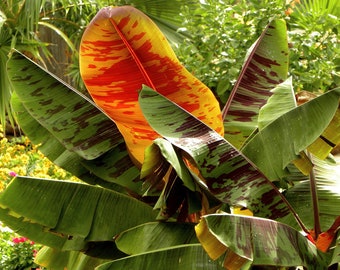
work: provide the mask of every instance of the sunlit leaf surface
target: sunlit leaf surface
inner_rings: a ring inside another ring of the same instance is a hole
[[[273,121],[251,138],[242,149],[242,153],[252,160],[267,177],[272,180],[279,179],[285,175],[285,168],[289,163],[297,158],[300,152],[304,150],[317,139],[328,126],[337,110],[339,105],[339,99],[340,91],[336,89],[324,94],[304,104],[293,109],[282,115]]]
[[[23,177],[16,177],[0,196],[1,220],[6,219],[6,216],[23,219],[26,222],[36,224],[43,231],[47,234],[55,234],[59,236],[68,238],[70,246],[73,242],[82,241],[107,241],[112,240],[114,236],[122,231],[146,222],[155,220],[155,214],[151,207],[137,200],[119,193],[97,187],[71,182],[61,181],[45,180]],[[34,236],[33,234],[32,240],[41,241],[41,234]],[[26,233],[24,228],[16,228]],[[25,222],[20,224],[25,227]],[[130,218],[125,218],[127,214]],[[17,222],[16,226],[21,226]]]
[[[168,248],[174,246],[186,244],[191,244],[198,243],[195,232],[194,228],[194,224],[186,223],[164,222],[155,222],[153,223],[147,223],[128,230],[120,234],[115,241],[119,249],[125,253],[131,255],[150,251],[157,250],[163,248]],[[132,246],[131,243],[135,243]]]
[[[110,7],[101,9],[91,22],[84,34],[81,42],[80,55],[80,65],[81,73],[87,88],[94,100],[116,123],[124,138],[129,150],[138,163],[142,163],[144,156],[144,149],[155,139],[159,136],[149,125],[143,116],[138,103],[138,93],[143,84],[147,85],[170,99],[193,114],[221,134],[223,134],[223,127],[220,109],[218,103],[213,94],[208,88],[185,69],[179,62],[164,36],[153,22],[145,14],[130,6]]]

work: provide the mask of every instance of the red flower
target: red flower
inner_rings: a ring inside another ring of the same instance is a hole
[[[15,237],[17,238],[13,238],[12,241],[14,244],[17,244],[25,242],[29,239],[25,237]]]
[[[9,174],[9,176],[14,177],[18,176],[16,175],[18,174],[13,171],[10,171]]]

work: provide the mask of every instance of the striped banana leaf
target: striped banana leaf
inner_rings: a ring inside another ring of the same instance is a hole
[[[320,251],[303,235],[298,231],[285,224],[270,220],[258,218],[225,214],[205,215],[196,227],[197,236],[205,249],[211,257],[216,259],[226,253],[225,262],[227,269],[239,269],[250,261],[254,265],[269,266],[273,265],[285,267],[294,266],[304,266],[310,269],[326,269],[330,262],[329,257]]]
[[[260,108],[266,104],[268,99],[272,96],[271,90],[286,80],[288,71],[288,46],[286,25],[284,20],[275,19],[270,22],[248,54],[247,59],[243,66],[241,73],[230,95],[226,104],[223,109],[223,115],[225,131],[225,138],[238,149],[243,145],[246,140],[258,127],[258,116]]]
[[[91,184],[96,184],[115,189],[114,184],[118,184],[136,193],[140,193],[142,183],[139,179],[139,171],[130,160],[123,138],[112,120],[105,115],[93,102],[30,60],[20,53],[14,53],[7,65],[8,74],[16,93],[12,96],[12,104],[21,127],[34,144],[39,145],[42,152],[59,166],[71,172],[82,180]]]
[[[239,151],[230,144],[225,139],[196,118],[183,110],[178,106],[148,87],[144,87],[140,94],[140,105],[146,118],[154,129],[173,144],[186,152],[192,158],[189,162],[192,167],[197,167],[200,172],[192,172],[200,177],[199,183],[216,197],[220,200],[231,205],[240,205],[248,208],[259,216],[275,219],[289,214],[291,210],[282,195],[268,179]],[[165,121],[163,117],[172,115]]]

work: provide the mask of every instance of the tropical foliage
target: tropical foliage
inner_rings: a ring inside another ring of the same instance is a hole
[[[15,92],[12,96],[12,104],[21,127],[34,144],[40,144],[40,149],[47,157],[86,183],[78,183],[17,176],[0,196],[0,219],[19,233],[46,246],[37,256],[37,263],[55,269],[158,269],[245,269],[257,265],[289,267],[303,266],[309,269],[325,269],[340,262],[338,228],[340,223],[338,167],[329,154],[339,142],[339,89],[331,90],[303,104],[297,104],[288,70],[289,54],[286,23],[279,19],[272,20],[249,51],[238,79],[221,111],[211,92],[180,65],[165,38],[152,21],[134,7],[103,8],[93,19],[83,36],[80,46],[80,64],[84,81],[95,103],[18,52],[14,52],[6,68]],[[306,212],[306,204],[315,214]]]
[[[86,26],[99,9],[105,6],[113,5],[112,1],[106,0],[83,0],[80,5],[78,0],[5,0],[0,3],[0,105],[0,122],[6,131],[6,124],[15,125],[15,119],[12,114],[12,109],[10,104],[10,100],[13,90],[6,75],[6,63],[9,58],[11,49],[14,48],[23,52],[69,83],[78,87],[82,91],[83,84],[79,74],[78,56],[79,42]],[[170,3],[169,1],[135,0],[133,2],[135,6],[142,10],[154,19],[162,30],[167,33],[169,38],[177,42],[182,38],[183,34],[175,33],[180,21],[179,17],[182,1],[175,0],[176,4]],[[130,1],[124,1],[116,0],[115,4],[129,4]]]

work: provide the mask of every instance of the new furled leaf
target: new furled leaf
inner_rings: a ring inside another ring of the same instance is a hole
[[[193,167],[197,166],[201,180],[200,184],[208,189],[212,194],[225,203],[244,206],[252,210],[256,215],[275,219],[289,214],[291,210],[282,195],[268,179],[258,171],[256,167],[244,156],[222,137],[203,123],[182,109],[178,106],[148,87],[144,87],[140,94],[140,105],[146,118],[154,129],[173,144],[182,149],[193,159],[189,161]]]

